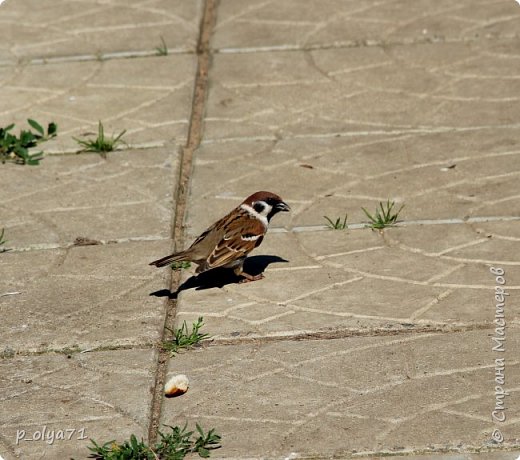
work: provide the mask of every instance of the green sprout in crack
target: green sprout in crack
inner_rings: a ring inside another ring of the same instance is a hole
[[[187,269],[191,267],[191,263],[188,261],[176,261],[178,262],[173,262],[170,266],[172,270],[179,271],[177,270]]]
[[[0,128],[0,160],[3,164],[7,161],[11,161],[18,164],[38,165],[43,158],[43,151],[31,154],[29,153],[29,149],[36,146],[40,143],[48,140],[56,136],[57,132],[57,127],[56,123],[52,122],[48,124],[46,132],[39,123],[32,119],[28,119],[27,122],[35,131],[27,130],[21,130],[18,137],[11,133],[16,124],[11,124],[6,127]]]
[[[156,51],[158,56],[167,56],[169,53],[169,51],[165,41],[163,37],[161,36],[160,35],[161,45],[155,48]]]
[[[149,446],[142,440],[138,441],[135,435],[131,434],[130,439],[119,444],[114,441],[110,441],[102,445],[97,444],[94,440],[91,440],[93,446],[87,446],[91,453],[90,458],[101,460],[183,460],[189,453],[196,453],[203,458],[208,458],[212,450],[220,448],[221,436],[215,433],[215,429],[211,429],[206,434],[197,422],[196,427],[197,432],[194,436],[194,431],[187,431],[187,423],[184,427],[164,425],[169,428],[172,432],[166,433],[159,432],[160,440],[154,447]]]
[[[114,136],[110,137],[105,136],[103,124],[99,120],[98,127],[98,131],[97,138],[93,139],[83,140],[77,138],[73,138],[79,145],[84,148],[80,151],[87,152],[96,152],[100,154],[103,158],[106,158],[106,153],[114,150],[119,143],[125,143],[121,138],[127,132],[124,130],[115,137]]]
[[[4,239],[5,231],[5,230],[3,227],[0,234],[0,249],[0,253],[5,252],[8,250],[4,247],[1,247],[1,246],[5,245],[6,242],[7,244],[7,240]]]
[[[110,441],[102,445],[98,445],[92,438],[91,440],[92,446],[87,446],[91,453],[88,457],[99,460],[124,460],[128,459],[145,460],[157,458],[153,452],[143,440],[138,441],[135,435],[132,434],[129,440],[124,441],[123,443],[119,444],[114,441]]]
[[[334,221],[327,216],[322,216],[328,221],[327,226],[327,227],[335,230],[343,230],[347,228],[348,228],[347,223],[347,214],[345,214],[345,216],[343,220],[339,217]]]
[[[386,227],[396,225],[399,214],[404,207],[403,204],[396,212],[392,212],[395,205],[394,201],[387,200],[386,205],[384,202],[380,202],[373,216],[364,208],[362,209],[370,221],[368,226],[374,229],[382,229]]]
[[[165,425],[171,429],[171,433],[167,434],[159,433],[161,440],[155,449],[160,459],[166,459],[181,460],[189,453],[196,453],[203,458],[210,458],[210,450],[216,449],[220,447],[221,436],[215,433],[215,429],[211,429],[205,434],[202,428],[196,422],[196,429],[198,433],[198,437],[192,438],[194,431],[186,432],[187,424],[182,428]]]
[[[174,330],[168,329],[173,335],[172,340],[163,343],[163,348],[168,351],[173,355],[178,352],[179,349],[189,348],[199,343],[203,340],[209,338],[209,334],[198,333],[204,324],[203,321],[203,317],[199,317],[197,321],[192,324],[191,332],[188,331],[188,327],[186,321],[184,321],[181,327]]]

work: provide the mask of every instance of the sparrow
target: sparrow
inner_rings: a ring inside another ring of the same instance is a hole
[[[276,194],[265,191],[258,191],[248,197],[236,208],[212,225],[199,236],[195,240],[188,249],[151,262],[151,266],[162,267],[174,262],[189,261],[198,265],[195,273],[201,273],[210,269],[218,267],[232,268],[237,276],[243,277],[242,282],[255,281],[264,278],[263,274],[253,275],[243,272],[243,265],[247,256],[252,250],[260,245],[268,229],[269,222],[274,215],[281,211],[290,211],[290,207]]]

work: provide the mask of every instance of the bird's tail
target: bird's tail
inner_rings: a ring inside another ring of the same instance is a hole
[[[158,267],[163,267],[173,262],[190,260],[188,258],[189,256],[188,251],[180,251],[182,252],[175,253],[154,261],[149,264],[150,265]]]

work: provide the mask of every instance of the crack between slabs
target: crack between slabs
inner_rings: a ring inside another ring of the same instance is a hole
[[[341,339],[353,337],[372,337],[395,336],[406,336],[419,333],[440,334],[468,332],[479,330],[491,330],[496,326],[492,323],[465,324],[425,325],[417,325],[413,327],[391,328],[349,329],[351,328],[316,331],[304,331],[296,333],[285,333],[257,336],[239,337],[227,338],[229,337],[214,338],[203,346],[239,345],[242,344],[264,344],[273,342],[288,341],[319,340],[326,340]]]
[[[38,243],[25,246],[7,247],[5,252],[21,252],[45,250],[68,249],[76,247],[96,245],[122,244],[126,243],[146,241],[164,241],[170,238],[162,235],[145,235],[105,240],[91,240],[83,242],[57,243]],[[399,221],[388,228],[395,228],[412,226],[445,225],[459,225],[476,223],[520,221],[520,216],[473,216],[475,217],[459,218],[419,219],[415,220]],[[304,233],[311,232],[334,231],[326,225],[305,225],[303,226],[294,226],[289,228],[283,227],[270,227],[270,233]],[[370,230],[369,223],[353,223],[348,225],[348,230]],[[367,250],[353,251],[343,253],[319,256],[316,260],[322,260],[341,255],[350,254],[358,252],[366,252]],[[517,241],[515,238],[508,238],[500,236],[498,238],[506,240]],[[182,247],[182,240],[175,241],[177,247]],[[294,267],[290,269],[298,269],[315,268],[310,266],[308,267]],[[191,168],[191,158],[194,149],[189,153],[190,159],[189,163]],[[184,231],[184,227],[181,221],[179,231]],[[74,211],[79,208],[70,208],[65,211]],[[381,249],[382,246],[368,249],[373,250]],[[285,271],[286,269],[279,268],[274,271]],[[185,208],[186,203],[182,212],[182,216],[184,216]],[[179,203],[177,203],[177,211],[179,208]],[[42,211],[42,213],[52,211]],[[186,194],[187,190],[182,191]]]
[[[482,37],[447,38],[433,37],[418,37],[404,38],[400,40],[393,40],[387,41],[383,39],[369,39],[335,41],[331,43],[301,44],[289,44],[245,47],[225,47],[212,49],[213,53],[226,54],[244,54],[264,52],[310,51],[344,48],[388,47],[393,46],[425,45],[438,44],[468,44],[479,41],[483,41],[492,42],[517,39],[516,35],[505,35],[497,37],[488,36]]]
[[[484,323],[466,324],[461,323],[453,324],[417,324],[409,326],[395,325],[400,327],[379,327],[363,329],[346,328],[325,330],[278,333],[267,335],[252,335],[241,337],[232,337],[226,336],[210,338],[194,348],[206,348],[224,346],[232,346],[253,344],[257,345],[278,342],[292,342],[316,340],[330,340],[361,337],[406,337],[418,334],[427,334],[434,335],[470,332],[482,330],[493,330],[496,326],[493,322]],[[104,344],[85,349],[79,348],[59,347],[42,350],[16,350],[12,357],[5,357],[2,359],[10,359],[16,357],[38,356],[49,354],[62,354],[71,355],[109,351],[128,350],[152,350],[158,348],[157,342],[147,342],[131,343],[110,345]],[[159,389],[158,397],[161,404],[163,396],[163,384]],[[170,356],[166,351],[164,365],[165,369]],[[518,327],[511,326],[515,331]]]
[[[182,247],[184,236],[184,222],[187,206],[189,184],[193,167],[193,159],[194,153],[201,143],[203,131],[204,108],[208,89],[208,75],[211,57],[210,40],[216,21],[217,0],[206,0],[203,5],[203,13],[199,28],[200,32],[197,45],[197,57],[198,61],[195,79],[189,128],[187,141],[182,150],[177,183],[174,200],[175,204],[172,236],[174,249]],[[152,399],[148,437],[149,443],[153,443],[157,440],[159,429],[162,408],[164,387],[170,355],[168,351],[159,348]],[[169,299],[166,303],[166,310],[161,342],[171,339],[177,307],[177,300]],[[181,273],[173,270],[170,282],[170,290],[175,291],[181,283]]]
[[[238,47],[208,48],[208,52],[214,54],[247,54],[251,53],[299,51],[308,52],[332,49],[378,47],[420,45],[443,44],[468,44],[479,41],[496,42],[514,40],[518,37],[514,34],[504,34],[495,38],[490,35],[482,37],[472,36],[459,38],[417,37],[404,38],[400,40],[369,39],[338,41],[327,43],[305,44],[290,44],[244,47]],[[47,65],[77,62],[123,59],[158,57],[157,50],[136,50],[116,51],[94,54],[71,55],[24,58],[18,59],[18,63],[22,62],[31,65]],[[168,49],[168,55],[180,55],[193,54],[194,50],[190,47],[173,47]],[[0,63],[0,67],[9,67],[17,63],[17,59],[2,59]]]

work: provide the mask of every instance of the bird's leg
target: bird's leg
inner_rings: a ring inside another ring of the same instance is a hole
[[[248,273],[243,272],[239,275],[244,277],[244,279],[240,280],[240,283],[244,283],[261,280],[262,278],[263,280],[264,276],[263,274],[253,275],[248,274]]]
[[[264,278],[264,275],[262,274],[255,275],[251,275],[243,271],[243,267],[242,264],[234,269],[234,273],[238,276],[243,276],[241,277],[245,278],[239,281],[241,283],[245,283],[260,280]]]

